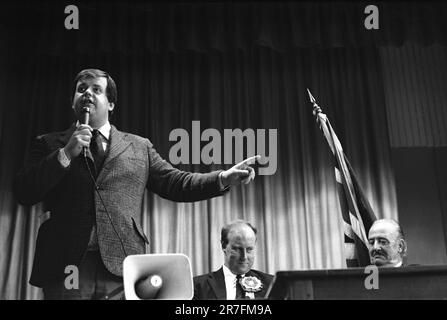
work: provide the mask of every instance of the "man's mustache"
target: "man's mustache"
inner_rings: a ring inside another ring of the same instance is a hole
[[[371,253],[371,254],[373,257],[378,256],[382,256],[386,257],[386,253],[382,250],[373,250]]]

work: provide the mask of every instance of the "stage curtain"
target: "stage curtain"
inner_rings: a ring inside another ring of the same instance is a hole
[[[407,42],[423,45],[447,44],[445,35],[447,4],[440,1],[410,2],[385,2],[369,3],[361,1],[333,1],[211,2],[174,2],[120,1],[96,1],[80,2],[76,4],[79,11],[79,30],[64,30],[64,20],[69,15],[64,13],[66,3],[51,1],[34,2],[25,0],[18,3],[10,2],[2,5],[1,24],[17,28],[10,40],[16,45],[33,48],[33,52],[57,55],[74,49],[78,53],[88,53],[93,51],[129,53],[143,50],[154,53],[180,52],[186,50],[205,52],[212,51],[231,51],[235,49],[246,51],[257,45],[266,46],[282,52],[297,47],[319,47],[324,48],[354,46],[388,45],[399,46]],[[368,16],[365,10],[368,5],[375,5],[378,11],[378,29],[365,29],[365,20]],[[18,32],[23,32],[23,37],[18,36]]]
[[[208,53],[190,52],[168,55],[149,54],[131,55],[109,55],[95,54],[73,58],[41,56],[8,66],[8,78],[2,77],[2,83],[8,90],[2,106],[12,106],[2,119],[1,206],[1,281],[3,298],[38,298],[41,292],[26,284],[30,273],[37,229],[45,214],[40,206],[24,207],[16,203],[11,192],[11,181],[21,164],[32,137],[45,132],[65,129],[72,121],[70,102],[72,91],[72,78],[79,69],[92,66],[108,70],[117,82],[119,94],[113,122],[119,129],[149,137],[164,158],[169,159],[169,151],[175,142],[169,142],[169,133],[176,128],[183,128],[191,134],[192,121],[200,121],[201,131],[213,127],[221,132],[223,147],[224,129],[266,129],[266,139],[270,129],[277,129],[277,171],[272,175],[257,176],[251,185],[233,188],[225,197],[189,204],[176,204],[151,193],[145,197],[142,221],[151,243],[147,251],[155,253],[180,252],[190,256],[195,276],[219,268],[223,260],[219,239],[221,225],[235,218],[248,219],[258,228],[258,246],[255,267],[270,273],[280,270],[334,268],[344,268],[342,223],[335,185],[333,163],[329,149],[314,119],[306,90],[310,89],[330,119],[361,182],[378,216],[397,217],[394,184],[390,163],[383,90],[378,51],[372,48],[297,49],[284,53],[263,47],[256,47],[248,54],[236,50],[230,53]],[[179,165],[181,169],[204,172],[229,165]]]
[[[82,68],[95,67],[109,71],[118,84],[118,101],[113,123],[121,130],[148,137],[163,157],[169,160],[169,151],[174,143],[169,141],[169,132],[180,127],[191,133],[192,121],[200,121],[201,131],[215,127],[222,135],[224,129],[267,129],[277,129],[277,171],[271,176],[258,176],[250,186],[236,187],[223,197],[191,204],[179,204],[167,201],[151,193],[146,194],[142,214],[143,227],[151,242],[148,253],[180,252],[190,256],[194,276],[217,269],[223,261],[219,240],[221,225],[235,218],[249,219],[259,230],[255,268],[271,273],[278,271],[345,267],[343,252],[343,232],[331,154],[313,116],[306,89],[310,89],[335,129],[350,161],[378,217],[397,218],[395,187],[390,161],[383,63],[379,49],[381,45],[399,46],[407,41],[422,46],[442,43],[445,39],[437,26],[441,26],[442,5],[426,6],[419,10],[415,5],[400,8],[394,4],[381,17],[397,28],[383,28],[379,32],[365,33],[363,7],[349,2],[346,7],[317,4],[224,4],[159,4],[107,4],[94,1],[93,6],[81,5],[80,30],[65,30],[63,26],[63,5],[35,5],[31,10],[9,4],[2,12],[1,36],[8,45],[1,51],[0,188],[0,299],[39,299],[41,291],[28,285],[38,227],[47,216],[40,205],[25,207],[17,204],[11,190],[12,179],[21,166],[32,138],[39,134],[66,129],[73,120],[70,102],[73,94],[73,77]],[[181,169],[205,172],[229,165],[179,165]],[[354,19],[350,16],[360,10],[359,16]]]
[[[423,47],[412,44],[407,44],[401,47],[384,47],[380,49],[384,78],[384,83],[391,147],[447,147],[447,47],[439,45]]]

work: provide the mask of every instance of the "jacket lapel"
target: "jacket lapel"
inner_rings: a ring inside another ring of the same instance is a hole
[[[225,300],[226,298],[226,289],[223,268],[220,268],[220,269],[212,273],[210,277],[207,280],[216,298],[216,299]]]
[[[262,283],[262,287],[260,291],[256,292],[255,293],[255,297],[256,299],[260,298],[264,298],[265,295],[268,288],[268,286],[265,282],[265,279],[251,270],[245,275],[251,277],[255,277],[261,281]]]
[[[106,154],[106,157],[104,161],[103,168],[107,167],[107,164],[126,150],[128,146],[133,142],[126,140],[127,134],[121,132],[116,129],[115,126],[111,125],[109,150]],[[104,174],[105,170],[101,170],[98,177],[98,183],[102,179]]]

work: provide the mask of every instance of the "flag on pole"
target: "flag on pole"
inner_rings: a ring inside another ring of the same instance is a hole
[[[328,118],[317,104],[309,89],[307,89],[311,103],[313,104],[313,111],[335,158],[335,174],[340,204],[344,227],[344,235],[345,255],[347,267],[361,267],[370,265],[368,249],[368,233],[372,224],[376,219],[375,215],[357,180],[356,176],[330,123]]]

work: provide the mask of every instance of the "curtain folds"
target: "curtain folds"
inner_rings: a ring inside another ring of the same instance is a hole
[[[379,30],[368,30],[363,26],[367,15],[364,8],[371,3],[353,1],[341,2],[293,2],[191,3],[154,3],[142,1],[127,3],[120,1],[98,1],[78,4],[79,14],[79,30],[64,30],[64,21],[68,14],[64,14],[65,3],[47,2],[38,3],[6,4],[3,12],[2,23],[15,29],[9,41],[20,47],[32,47],[34,52],[55,55],[75,49],[76,54],[82,53],[87,54],[92,51],[127,53],[141,51],[160,53],[191,51],[202,52],[242,50],[248,52],[254,46],[264,46],[280,51],[284,51],[299,47],[304,48],[315,47],[328,48],[333,47],[386,45],[401,46],[405,41],[421,45],[447,44],[445,36],[447,4],[437,1],[420,3],[412,2],[379,2],[375,4],[378,8]],[[33,36],[24,42],[23,37]]]
[[[447,147],[447,51],[447,46],[432,46],[425,48],[413,45],[406,45],[400,48],[386,47],[380,49],[380,54],[384,71],[384,77],[388,124],[390,132],[390,143],[392,147]]]
[[[339,209],[331,154],[313,116],[306,89],[310,89],[330,119],[378,217],[397,217],[394,182],[390,164],[386,117],[379,52],[376,48],[295,49],[285,53],[264,47],[255,47],[248,53],[238,50],[227,53],[217,52],[211,53],[185,52],[181,54],[115,54],[106,56],[101,52],[84,55],[54,57],[39,55],[19,62],[12,56],[2,83],[8,90],[4,100],[5,105],[14,106],[14,112],[7,112],[2,126],[7,133],[0,143],[2,157],[0,178],[2,191],[0,223],[1,251],[7,253],[1,261],[0,283],[2,299],[39,298],[41,293],[27,284],[31,266],[36,234],[44,210],[40,207],[25,208],[16,204],[11,193],[11,182],[21,163],[32,137],[45,132],[66,129],[72,120],[70,102],[73,76],[82,68],[96,66],[110,72],[118,85],[118,100],[113,122],[119,129],[149,137],[162,156],[169,161],[169,150],[175,143],[169,140],[169,133],[176,128],[184,128],[191,135],[193,121],[200,121],[200,132],[213,127],[221,133],[223,147],[224,129],[266,129],[266,140],[270,129],[277,129],[276,173],[258,177],[249,186],[233,188],[225,197],[189,204],[170,202],[150,193],[144,199],[142,221],[151,243],[148,249],[151,253],[182,252],[190,257],[195,275],[211,271],[219,267],[223,259],[219,241],[221,225],[235,218],[249,219],[259,230],[258,246],[255,268],[273,273],[279,270],[333,268],[344,268],[342,222]],[[181,169],[204,172],[230,166],[226,165],[180,164]]]
[[[387,112],[390,93],[384,89],[397,79],[389,76],[385,67],[394,52],[381,51],[380,47],[399,47],[408,43],[420,47],[445,44],[446,5],[442,3],[378,3],[380,14],[380,30],[370,31],[363,28],[365,3],[206,3],[124,3],[98,1],[80,5],[80,30],[65,30],[64,25],[64,3],[5,4],[0,15],[0,34],[2,42],[8,44],[0,53],[1,74],[0,129],[0,299],[39,299],[42,292],[28,285],[38,227],[46,215],[41,204],[28,208],[18,205],[12,195],[11,186],[14,175],[20,168],[32,138],[39,134],[66,129],[73,120],[71,105],[74,77],[81,69],[93,67],[108,71],[118,85],[118,101],[112,123],[120,129],[149,138],[162,156],[169,161],[169,152],[174,142],[169,141],[170,131],[181,127],[191,135],[193,121],[200,121],[201,132],[212,127],[223,135],[224,129],[254,129],[277,130],[276,172],[272,175],[259,176],[248,186],[233,188],[225,197],[189,204],[169,202],[153,194],[145,194],[142,215],[143,226],[150,239],[149,253],[180,252],[190,256],[194,275],[217,269],[223,260],[219,241],[221,225],[235,218],[248,219],[258,228],[258,248],[254,267],[272,273],[280,270],[332,268],[344,268],[342,224],[330,151],[314,119],[306,91],[308,87],[330,120],[377,216],[397,219],[395,184],[391,167]],[[205,172],[229,166],[225,165],[182,164],[180,169]]]

